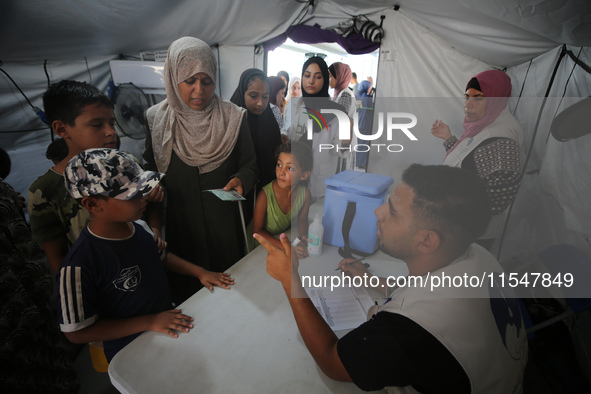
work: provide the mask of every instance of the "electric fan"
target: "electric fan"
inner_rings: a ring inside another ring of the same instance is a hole
[[[120,137],[126,136],[130,138],[138,140],[144,138],[147,130],[145,123],[144,114],[145,110],[151,106],[149,99],[141,89],[131,83],[125,83],[117,86],[113,93],[114,109],[114,113],[117,124],[117,130]]]

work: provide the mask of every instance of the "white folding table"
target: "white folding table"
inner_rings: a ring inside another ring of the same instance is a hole
[[[160,333],[145,332],[117,354],[109,364],[109,376],[114,386],[123,393],[235,393],[357,393],[362,392],[352,383],[338,382],[327,377],[317,366],[302,340],[287,299],[280,283],[266,273],[266,250],[260,246],[227,270],[236,281],[230,290],[216,288],[212,294],[206,289],[200,290],[180,306],[183,312],[195,318],[194,327],[189,333],[180,333],[176,339]],[[340,259],[336,247],[325,245],[322,260],[311,258],[301,260],[300,271],[322,275],[338,275],[335,269]],[[371,265],[370,270],[379,275],[405,274],[405,264],[379,252],[367,259]],[[371,290],[370,295],[380,298],[377,292]],[[345,332],[337,332],[338,336],[344,336]]]

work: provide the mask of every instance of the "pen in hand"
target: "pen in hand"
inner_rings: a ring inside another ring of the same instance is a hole
[[[363,258],[359,258],[361,259],[357,259],[349,263],[345,263],[348,264],[353,264],[359,262],[360,262],[365,259]],[[363,263],[363,265],[367,268],[371,267],[369,266],[371,265],[367,263]],[[342,268],[338,268],[336,269],[334,270],[337,271]]]

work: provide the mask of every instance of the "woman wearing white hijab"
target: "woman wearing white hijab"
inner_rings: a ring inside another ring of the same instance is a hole
[[[287,95],[285,99],[286,101],[286,106],[292,98],[299,97],[301,96],[301,81],[300,77],[292,77],[289,82],[288,91]]]
[[[170,251],[211,271],[224,271],[244,256],[244,240],[237,203],[223,201],[206,190],[217,189],[234,190],[243,195],[250,191],[257,178],[256,159],[245,116],[246,110],[218,97],[215,93],[217,63],[214,54],[205,42],[191,37],[183,37],[170,44],[164,69],[167,98],[162,102],[148,109],[145,117],[150,131],[147,136],[144,157],[150,167],[166,174],[163,183],[166,188],[166,240]],[[170,274],[173,302],[182,302],[200,288],[201,284],[192,278]]]

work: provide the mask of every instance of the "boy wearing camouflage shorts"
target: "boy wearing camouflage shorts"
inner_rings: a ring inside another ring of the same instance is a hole
[[[211,288],[215,285],[226,288],[234,282],[228,274],[211,272],[169,253],[161,262],[156,242],[147,225],[139,222],[147,204],[146,198],[164,175],[158,172],[144,171],[128,154],[112,149],[89,149],[74,157],[65,167],[64,176],[66,188],[71,196],[90,212],[91,218],[89,225],[84,229],[62,262],[58,275],[59,287],[58,310],[60,327],[68,339],[76,344],[103,340],[105,354],[108,361],[124,346],[145,330],[161,332],[177,338],[177,331],[188,332],[193,326],[193,318],[183,314],[180,309],[173,309],[164,265],[175,272],[197,276],[206,287]]]

